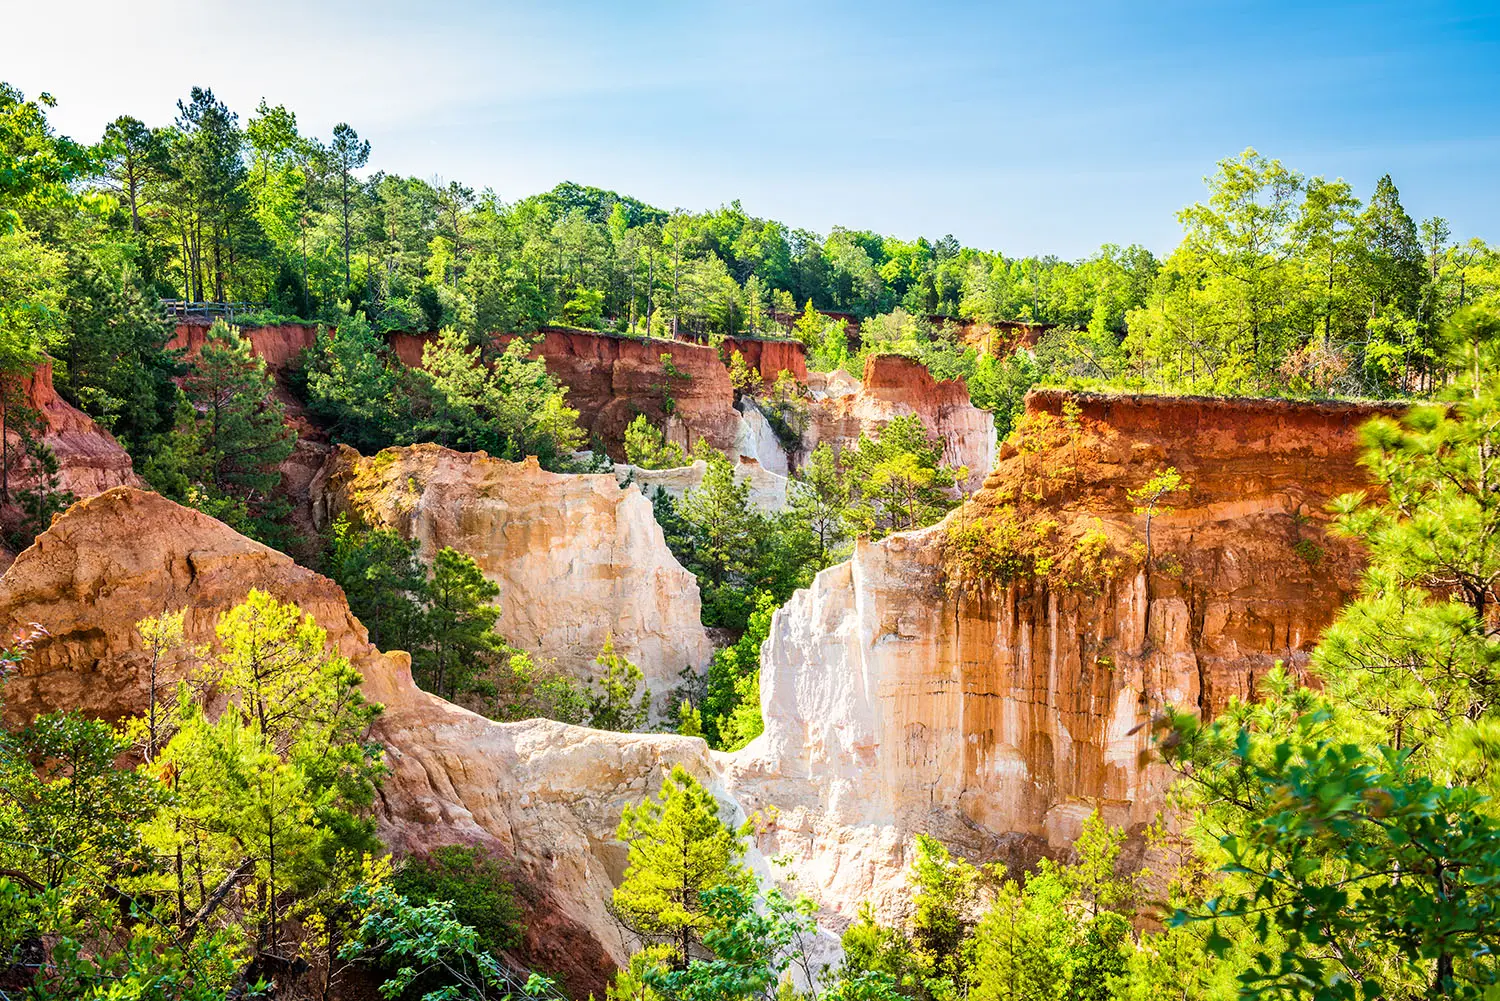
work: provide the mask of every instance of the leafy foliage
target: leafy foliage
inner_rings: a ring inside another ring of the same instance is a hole
[[[391,887],[412,903],[419,905],[443,901],[451,901],[453,918],[477,930],[477,945],[492,952],[519,945],[523,930],[521,924],[522,912],[505,868],[496,858],[470,846],[451,845],[435,849],[424,855],[408,856],[390,878]]]
[[[685,769],[676,765],[664,780],[658,798],[625,807],[616,836],[628,846],[628,864],[623,880],[612,896],[615,913],[637,934],[672,946],[671,967],[685,972],[697,948],[705,943],[707,933],[721,926],[726,916],[724,909],[735,900],[711,895],[717,890],[745,887],[752,876],[741,866],[744,830],[731,830],[720,818],[720,807],[712,795]]]
[[[644,469],[660,469],[684,466],[689,462],[687,454],[680,444],[666,440],[664,432],[651,423],[645,414],[638,414],[627,427],[624,434],[624,443],[627,462]]]
[[[157,439],[143,473],[161,493],[198,508],[253,536],[276,539],[272,523],[281,513],[271,491],[281,482],[277,466],[294,450],[294,434],[284,425],[282,405],[277,401],[264,361],[251,353],[250,345],[235,328],[218,321],[209,330],[199,354],[189,364],[173,430]]]

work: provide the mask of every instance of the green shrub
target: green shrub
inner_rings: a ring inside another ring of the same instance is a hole
[[[428,853],[408,856],[392,878],[395,889],[412,903],[423,904],[444,900],[453,902],[453,918],[478,930],[479,945],[493,952],[518,946],[523,936],[522,910],[516,901],[516,891],[507,877],[506,868],[499,859],[475,847],[454,845],[437,848]]]

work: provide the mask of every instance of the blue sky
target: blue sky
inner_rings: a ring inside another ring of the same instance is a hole
[[[963,243],[1019,254],[1087,255],[1102,242],[1142,243],[1161,253],[1177,243],[1176,210],[1200,197],[1214,161],[1251,145],[1309,175],[1344,176],[1366,195],[1382,172],[1392,173],[1413,216],[1443,215],[1459,237],[1500,238],[1500,3],[1062,2],[1001,3],[598,3],[364,2],[88,0],[27,6],[0,15],[7,36],[0,79],[57,97],[56,124],[77,139],[95,139],[108,119],[125,112],[162,125],[192,84],[208,84],[245,118],[262,96],[295,110],[304,129],[326,137],[337,121],[348,121],[373,143],[372,169],[460,180],[513,199],[566,179],[616,189],[665,207],[707,208],[739,198],[748,211],[823,232],[836,224],[905,236],[955,234]]]

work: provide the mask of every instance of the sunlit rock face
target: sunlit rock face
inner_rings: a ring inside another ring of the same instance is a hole
[[[288,323],[262,326],[240,326],[240,333],[249,342],[252,353],[264,360],[268,370],[275,375],[282,375],[293,366],[303,351],[315,345],[319,326],[314,324]],[[196,357],[206,340],[211,324],[207,321],[197,322],[178,322],[173,337],[166,346],[168,350],[180,350],[189,358]]]
[[[600,444],[615,461],[624,461],[624,430],[637,415],[644,414],[659,428],[671,423],[680,430],[675,437],[688,447],[701,439],[720,451],[732,453],[740,424],[728,372],[716,349],[702,344],[560,329],[541,330],[531,356],[544,360],[549,373],[567,390],[566,404],[579,411],[579,423],[592,443]],[[406,365],[421,367],[423,349],[434,335],[392,334],[388,338],[395,356]],[[506,345],[514,335],[495,335],[496,346]]]
[[[789,372],[796,381],[806,383],[810,375],[806,366],[806,348],[800,341],[764,339],[748,337],[732,337],[723,339],[718,348],[721,359],[732,360],[733,354],[738,352],[750,368],[759,374],[765,386],[769,389],[777,380],[783,371]]]
[[[736,441],[736,448],[739,460],[753,462],[771,473],[784,477],[789,475],[790,465],[786,451],[766,416],[754,402],[744,398],[739,404],[741,412],[740,423]]]
[[[671,555],[647,498],[637,488],[622,489],[613,474],[555,474],[542,470],[533,458],[519,463],[419,444],[364,457],[344,446],[336,450],[311,487],[316,521],[322,526],[344,513],[367,525],[389,528],[420,542],[420,555],[429,561],[444,546],[472,555],[485,575],[501,586],[499,630],[508,641],[583,679],[599,671],[593,660],[611,635],[617,650],[639,665],[660,708],[684,681],[683,672],[701,672],[711,655],[711,646],[701,622],[698,583]]]
[[[981,856],[1008,857],[1067,845],[1092,810],[1137,831],[1161,810],[1170,776],[1146,758],[1149,734],[1136,727],[1166,703],[1216,713],[1232,697],[1248,697],[1278,659],[1301,670],[1321,633],[1357,587],[1360,554],[1326,532],[1328,500],[1367,484],[1358,456],[1356,427],[1381,409],[1362,405],[1081,396],[1077,435],[1036,453],[1007,443],[981,494],[949,519],[997,517],[1007,506],[1055,521],[1061,540],[1103,531],[1121,564],[1087,589],[1065,589],[1040,576],[989,588],[958,587],[944,568],[945,525],[859,545],[851,561],[824,571],[778,611],[761,657],[765,734],[728,764],[730,783],[747,807],[774,801],[783,809],[763,848],[790,852],[830,899],[878,898],[895,883],[909,833],[934,829]],[[1165,467],[1175,467],[1193,489],[1168,498],[1172,509],[1153,518],[1153,544],[1160,566],[1147,583],[1138,549],[1145,524],[1127,493]],[[1027,403],[1033,413],[1061,414],[1062,396],[1037,392]]]
[[[650,498],[658,487],[675,500],[681,500],[688,492],[700,488],[708,467],[704,460],[697,460],[688,465],[663,469],[644,469],[626,464],[615,464],[614,469],[619,482],[639,488]],[[735,466],[736,481],[749,483],[748,501],[758,509],[768,513],[780,511],[787,505],[788,478],[765,470],[755,461],[742,458]]]
[[[877,355],[867,359],[862,383],[841,371],[814,379],[809,428],[804,436],[799,461],[824,442],[839,450],[855,444],[862,433],[877,438],[880,430],[900,415],[917,414],[930,433],[943,441],[943,462],[954,469],[965,467],[969,474],[961,485],[967,491],[977,490],[994,464],[997,446],[992,414],[973,406],[963,380],[936,381],[922,364],[897,355]]]
[[[788,473],[787,455],[752,402],[744,405],[744,415],[737,411],[725,360],[738,351],[769,389],[784,370],[800,382],[808,381],[804,347],[800,342],[743,338],[726,339],[720,346],[548,327],[539,332],[532,355],[544,361],[550,374],[567,390],[567,404],[579,411],[579,423],[593,443],[600,444],[617,461],[624,461],[624,430],[639,413],[668,430],[672,439],[689,448],[700,439],[726,454],[754,459],[769,471],[784,476]],[[280,380],[304,352],[315,345],[318,327],[305,323],[240,328],[254,352]],[[404,365],[421,368],[423,352],[436,335],[395,333],[386,335],[394,359]],[[196,357],[206,339],[209,324],[180,322],[168,347]],[[282,389],[278,392],[294,417],[300,416],[301,406]],[[496,334],[493,343],[502,348],[515,334]],[[311,428],[303,423],[296,428],[304,437]]]

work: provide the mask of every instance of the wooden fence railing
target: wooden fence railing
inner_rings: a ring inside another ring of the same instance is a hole
[[[223,319],[230,322],[238,315],[245,315],[263,311],[267,304],[251,302],[191,302],[183,300],[163,299],[161,303],[169,314],[182,319]]]

